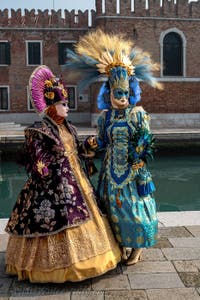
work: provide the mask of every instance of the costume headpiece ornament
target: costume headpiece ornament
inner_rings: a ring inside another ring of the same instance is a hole
[[[75,52],[68,50],[67,53],[68,61],[65,66],[65,67],[71,70],[70,77],[75,79],[79,79],[79,86],[82,88],[103,76],[108,78],[110,88],[122,88],[129,86],[132,97],[133,104],[140,100],[140,91],[138,80],[143,81],[154,87],[161,88],[161,86],[151,72],[158,69],[158,65],[153,62],[149,54],[140,49],[133,46],[133,42],[127,39],[121,34],[115,35],[102,32],[99,28],[98,30],[90,32],[81,38],[75,47]],[[105,90],[99,93],[103,95],[109,87],[107,86]],[[102,88],[106,86],[103,84]]]
[[[60,80],[56,78],[52,72],[47,66],[43,65],[41,65],[34,70],[30,77],[29,82],[29,89],[32,103],[36,111],[40,114],[44,112],[48,106],[49,106],[61,101],[67,101],[67,97],[68,95],[66,90]]]

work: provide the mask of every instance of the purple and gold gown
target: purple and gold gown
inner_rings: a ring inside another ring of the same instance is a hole
[[[82,168],[78,154],[78,143],[73,126],[66,122],[60,125],[55,124],[50,118],[46,117],[40,124],[36,123],[25,131],[26,141],[26,150],[30,157],[26,167],[29,177],[18,197],[5,230],[10,234],[6,254],[6,272],[13,275],[17,275],[19,280],[28,279],[32,282],[54,282],[79,281],[100,275],[116,267],[121,258],[121,252],[108,223],[107,219],[101,215],[98,209],[92,187]]]

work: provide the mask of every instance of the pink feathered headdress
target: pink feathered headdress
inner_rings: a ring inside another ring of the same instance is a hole
[[[67,101],[67,96],[68,96],[67,92],[62,83],[58,80],[56,78],[52,72],[47,66],[43,65],[41,65],[34,70],[30,77],[29,82],[29,87],[31,99],[33,105],[35,109],[39,114],[43,113],[48,106],[60,101]]]

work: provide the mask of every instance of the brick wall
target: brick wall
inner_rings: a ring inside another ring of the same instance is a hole
[[[195,113],[200,112],[200,93],[199,82],[178,82],[166,83],[162,83],[164,88],[161,92],[148,86],[143,87],[142,89],[143,91],[141,95],[141,103],[145,109],[151,113]]]
[[[183,78],[172,78],[169,80],[162,78],[159,71],[156,75],[160,81],[164,83],[164,90],[160,91],[156,90],[142,84],[142,103],[145,109],[153,113],[200,113],[200,70],[199,66],[200,30],[200,19],[199,15],[200,7],[200,1],[188,3],[186,0],[177,0],[175,5],[173,1],[163,0],[163,6],[159,7],[160,0],[148,0],[148,7],[145,6],[146,0],[136,0],[134,7],[131,7],[131,0],[121,0],[118,14],[116,0],[105,0],[105,13],[102,9],[102,0],[96,0],[96,11],[91,10],[92,26],[88,25],[89,11],[81,12],[80,10],[76,15],[74,10],[70,11],[66,10],[50,11],[33,10],[29,11],[26,9],[24,15],[20,9],[16,11],[11,9],[11,18],[7,9],[0,11],[0,40],[7,40],[11,42],[11,65],[7,66],[0,66],[0,85],[10,85],[11,107],[10,113],[23,113],[27,112],[26,86],[30,75],[34,68],[30,66],[26,66],[26,57],[25,48],[26,40],[43,40],[43,63],[49,66],[58,75],[62,74],[63,78],[67,75],[58,64],[58,52],[57,45],[59,41],[66,40],[77,40],[88,31],[96,27],[100,27],[109,32],[122,32],[126,34],[128,38],[134,39],[137,46],[142,48],[151,53],[154,60],[160,62],[161,49],[160,40],[162,33],[168,30],[173,29],[179,30],[184,35],[186,43],[186,76]],[[99,88],[99,84],[95,84],[91,88],[89,96],[89,102],[83,103],[78,101],[78,112],[96,112],[96,96]],[[77,84],[72,81],[67,84]]]
[[[127,0],[120,0],[120,11],[117,14],[116,0],[110,0],[106,1],[105,12],[102,14],[102,0],[97,0],[98,4],[96,14],[96,25],[108,32],[120,32],[125,33],[127,37],[135,41],[135,45],[151,53],[152,57],[156,62],[160,62],[161,52],[161,46],[160,41],[162,33],[170,29],[181,32],[184,37],[186,42],[185,55],[185,59],[186,71],[185,78],[171,78],[167,80],[161,76],[160,80],[164,86],[164,91],[159,91],[145,85],[141,84],[142,90],[142,104],[147,111],[154,113],[200,113],[200,69],[199,64],[200,56],[199,52],[200,42],[197,36],[200,36],[200,1],[188,3],[188,0],[177,0],[175,5],[174,1],[163,0],[163,6],[159,5],[160,1],[156,0],[149,0],[146,7],[146,0],[138,0],[134,1],[135,5],[131,8],[131,1]],[[160,78],[161,74],[159,71],[155,75]]]

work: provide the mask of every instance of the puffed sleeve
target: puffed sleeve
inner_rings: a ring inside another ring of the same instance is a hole
[[[152,133],[150,129],[150,117],[148,113],[141,107],[135,107],[131,113],[132,123],[134,126],[134,131],[132,139],[132,144],[135,157],[136,157],[145,161],[146,162],[149,158],[153,159],[154,147],[154,143],[155,141]]]
[[[147,196],[148,194],[152,194],[155,190],[155,186],[153,181],[152,176],[144,162],[148,162],[148,158],[153,159],[154,145],[154,139],[149,126],[150,120],[148,113],[144,111],[142,107],[133,108],[132,115],[133,133],[132,140],[130,144],[130,148],[131,157],[135,172],[136,176],[135,178],[136,182],[137,191],[140,196]]]

